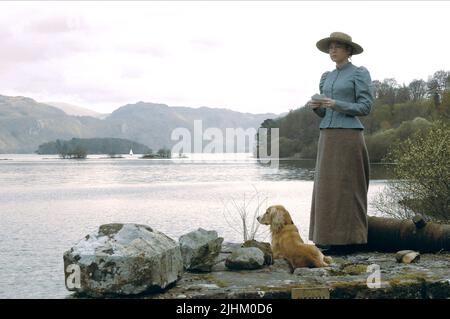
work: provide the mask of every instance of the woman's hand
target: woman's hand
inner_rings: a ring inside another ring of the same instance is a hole
[[[336,103],[335,100],[327,98],[322,101],[321,102],[321,106],[324,107],[331,107],[335,106]]]
[[[314,100],[310,100],[309,102],[308,100],[308,105],[313,109],[319,108],[321,106],[322,102],[320,101]]]

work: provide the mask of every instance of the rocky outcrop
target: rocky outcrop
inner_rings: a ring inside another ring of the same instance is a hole
[[[441,299],[450,298],[450,252],[444,252],[433,254],[421,254],[421,259],[411,264],[397,263],[395,253],[367,252],[357,252],[345,255],[332,255],[334,262],[331,267],[317,268],[297,268],[292,275],[288,262],[282,259],[275,259],[272,265],[253,270],[236,270],[230,271],[225,265],[224,260],[242,245],[225,242],[218,258],[222,261],[216,265],[211,273],[203,274],[185,273],[175,287],[163,293],[148,295],[144,298],[170,299],[175,298],[197,299],[202,298],[275,298],[288,299],[293,298],[293,289],[328,289],[330,299],[405,299],[409,298],[420,299]],[[375,282],[379,277],[379,287]]]
[[[68,290],[94,297],[130,295],[160,291],[174,283],[182,276],[183,266],[179,244],[162,233],[154,230],[148,226],[135,224],[107,224],[99,227],[98,231],[85,237],[69,250],[64,253],[65,284]]]
[[[254,247],[250,248],[241,248],[242,244],[224,242],[220,253],[216,258],[216,263],[208,273],[186,272],[171,289],[141,295],[142,298],[163,299],[181,298],[185,299],[216,298],[294,298],[294,290],[299,296],[298,289],[315,293],[319,290],[326,290],[330,299],[357,299],[361,298],[376,299],[404,299],[408,298],[423,299],[450,299],[450,252],[431,253],[423,253],[411,263],[398,262],[395,253],[389,253],[373,251],[365,251],[342,255],[333,255],[333,263],[330,267],[318,268],[298,268],[292,273],[288,262],[283,259],[274,259],[273,264],[250,270],[242,269],[229,269],[226,265],[226,261],[234,254],[243,249],[259,249]],[[263,262],[264,254],[259,250],[259,265]]]
[[[223,238],[219,237],[218,236],[216,231],[209,231],[199,228],[199,229],[184,235],[180,236],[179,241],[184,266],[186,270],[195,271],[202,271],[209,272],[216,262],[216,259],[220,252]]]

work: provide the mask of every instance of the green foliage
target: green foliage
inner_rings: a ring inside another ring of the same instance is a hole
[[[297,152],[298,144],[296,140],[285,137],[281,137],[279,140],[280,153],[280,157],[286,157],[291,155],[289,154],[294,154]]]
[[[406,140],[396,144],[391,148],[385,160],[397,164],[392,167],[393,180],[388,181],[385,191],[374,201],[376,207],[386,214],[401,218],[410,217],[418,212],[432,220],[446,222],[450,221],[450,147],[450,124],[443,121],[436,121],[427,129],[419,130]]]
[[[410,137],[415,133],[422,132],[428,128],[432,123],[422,117],[418,117],[411,121],[406,121],[401,124],[398,128],[392,129],[381,130],[374,134],[365,136],[365,139],[369,154],[372,162],[381,162],[388,152],[390,146],[398,143]]]
[[[366,145],[372,162],[379,162],[385,156],[390,145],[392,143],[396,140],[396,135],[394,129],[386,129],[388,130],[381,131],[375,134],[367,136],[365,138]]]
[[[171,158],[171,153],[170,149],[169,149],[165,147],[161,149],[160,149],[157,151],[157,155],[162,158]]]
[[[375,101],[372,112],[369,116],[359,118],[364,126],[367,133],[372,134],[380,131],[398,127],[405,121],[409,121],[419,117],[427,119],[432,119],[433,110],[429,101],[424,100],[424,101],[413,102],[413,101],[391,105],[383,104],[379,101]]]
[[[85,148],[79,143],[74,143],[70,144],[65,142],[66,141],[57,140],[57,141],[53,143],[56,148],[56,153],[62,158],[68,158],[83,159],[87,157],[87,152]]]
[[[171,158],[171,150],[165,147],[160,149],[159,149],[156,154],[155,153],[154,155],[152,150],[146,154],[145,154],[140,158],[149,159],[167,158]],[[180,152],[179,156],[181,154]]]
[[[450,88],[442,93],[442,101],[441,105],[437,108],[436,112],[436,116],[437,118],[442,120],[449,121],[450,119]]]
[[[265,120],[261,127],[270,128],[280,128],[279,135],[280,135],[279,144],[280,157],[288,157],[296,155],[296,156],[304,158],[315,158],[317,150],[317,142],[319,134],[318,127],[321,119],[308,108],[301,108],[290,112],[285,116],[275,120],[269,119]],[[268,149],[267,154],[271,155],[270,142],[267,146]],[[266,138],[268,142],[270,141],[270,130],[268,130],[268,136],[262,139]]]
[[[66,156],[71,157],[69,158],[83,159],[87,157],[87,152],[81,145],[77,145],[67,153]]]

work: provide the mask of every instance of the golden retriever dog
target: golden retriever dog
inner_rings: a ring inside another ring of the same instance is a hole
[[[267,209],[264,215],[257,217],[258,222],[265,225],[270,225],[270,229],[272,237],[272,246],[273,258],[285,258],[290,264],[293,271],[295,268],[304,267],[314,268],[331,266],[332,258],[323,255],[321,251],[314,245],[304,243],[300,236],[298,229],[294,224],[288,211],[281,205],[274,205],[267,208]]]

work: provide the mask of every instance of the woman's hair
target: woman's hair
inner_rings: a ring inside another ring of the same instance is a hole
[[[337,41],[331,41],[329,44],[333,42],[340,45],[344,46],[345,48],[349,53],[349,57],[352,57],[354,49],[352,45],[343,42]]]
[[[350,58],[353,54],[353,50],[354,52],[353,46],[352,46],[348,44],[344,44],[347,51],[351,52],[349,54],[349,56]]]

